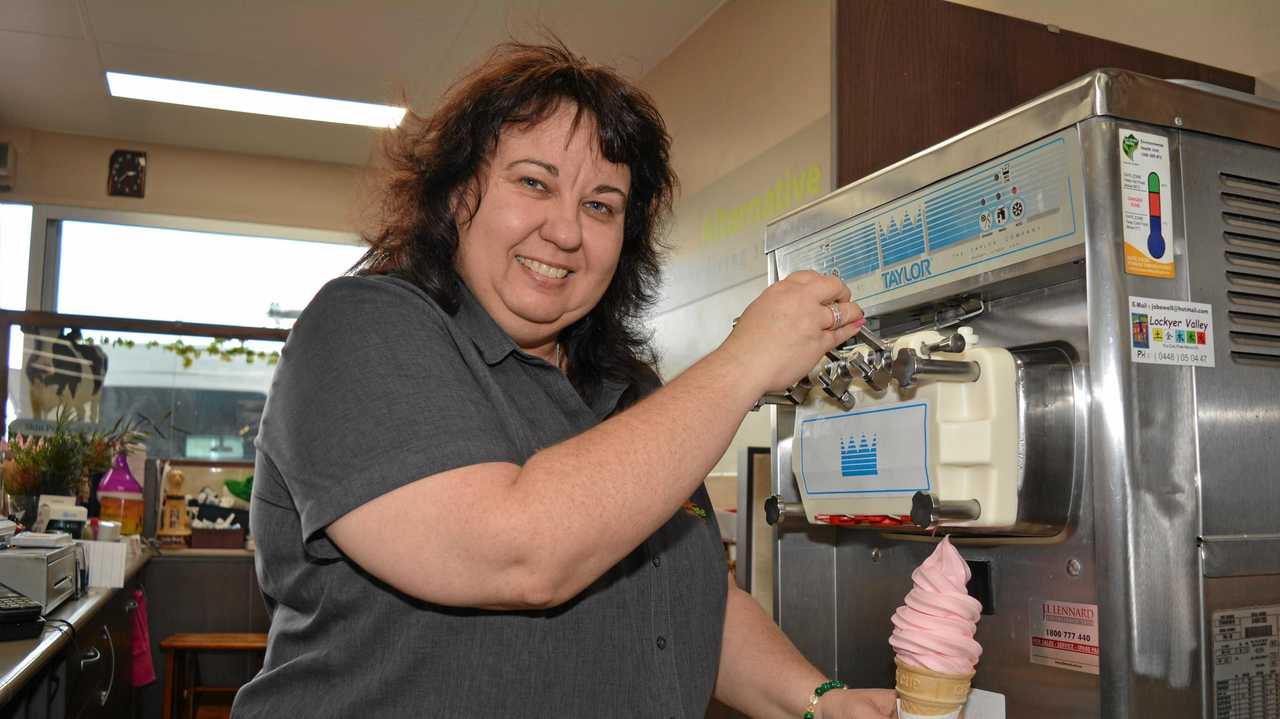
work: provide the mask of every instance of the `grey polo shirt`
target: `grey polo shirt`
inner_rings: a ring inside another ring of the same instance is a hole
[[[547,611],[503,612],[437,606],[404,595],[361,570],[330,542],[324,530],[333,520],[390,490],[452,468],[484,462],[523,463],[536,452],[590,428],[611,414],[626,386],[611,386],[589,407],[556,367],[522,352],[466,290],[459,313],[451,317],[417,287],[397,277],[342,277],[325,285],[300,317],[282,352],[261,423],[251,511],[257,573],[272,622],[263,670],[236,695],[233,717],[702,717],[714,686],[723,628],[727,574],[718,529],[704,487],[690,499],[707,517],[680,508],[663,527],[571,602]]]

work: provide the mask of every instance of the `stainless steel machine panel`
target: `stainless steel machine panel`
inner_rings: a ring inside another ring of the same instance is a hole
[[[1184,197],[1186,204],[1191,299],[1214,305],[1214,325],[1220,329],[1215,368],[1196,370],[1201,479],[1204,489],[1203,532],[1206,537],[1263,534],[1276,531],[1276,518],[1280,516],[1280,472],[1273,453],[1255,450],[1275,444],[1280,435],[1277,399],[1280,394],[1280,150],[1267,150],[1221,139],[1187,134],[1182,139]],[[1272,554],[1276,562],[1273,571],[1280,573],[1280,555]]]

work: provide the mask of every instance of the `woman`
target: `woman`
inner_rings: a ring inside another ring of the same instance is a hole
[[[702,716],[712,695],[756,717],[801,717],[824,676],[803,659],[752,599],[728,582],[717,528],[702,480],[725,450],[746,412],[764,392],[791,384],[861,325],[861,313],[839,280],[803,272],[773,285],[748,308],[724,345],[661,388],[639,318],[655,297],[658,279],[658,227],[668,212],[674,186],[664,125],[648,97],[606,69],[585,64],[560,47],[508,45],[452,89],[433,116],[405,125],[395,146],[385,227],[373,235],[359,274],[327,283],[299,319],[282,354],[262,421],[251,517],[260,582],[273,619],[264,669],[236,697],[235,717],[677,717]],[[816,707],[819,717],[890,717],[892,691],[826,692]]]

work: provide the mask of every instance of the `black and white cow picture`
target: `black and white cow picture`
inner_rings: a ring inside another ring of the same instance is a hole
[[[95,422],[99,420],[101,393],[108,363],[107,355],[103,349],[94,345],[82,344],[79,330],[72,330],[53,337],[27,333],[29,342],[24,371],[34,418],[54,418],[59,407],[66,406],[76,420]]]

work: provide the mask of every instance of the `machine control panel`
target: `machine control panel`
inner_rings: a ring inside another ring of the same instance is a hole
[[[838,276],[850,285],[854,298],[867,307],[1083,243],[1079,213],[1080,171],[1075,165],[1078,141],[1071,130],[1054,135],[876,209],[868,211],[776,251],[780,277],[805,268]]]

